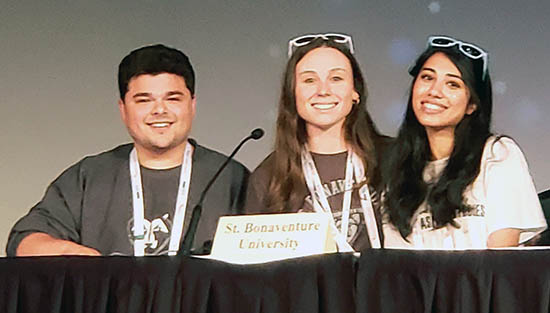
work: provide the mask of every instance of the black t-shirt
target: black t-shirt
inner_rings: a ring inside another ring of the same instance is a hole
[[[166,254],[169,248],[170,236],[171,234],[177,196],[181,166],[163,170],[156,170],[140,167],[142,182],[144,204],[145,250],[145,255],[157,255]],[[127,231],[130,242],[133,246],[133,218],[131,218],[128,223]]]

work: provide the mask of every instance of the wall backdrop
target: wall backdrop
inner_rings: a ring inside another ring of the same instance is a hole
[[[4,0],[0,6],[0,106],[0,187],[0,245],[3,254],[8,233],[14,222],[39,200],[48,184],[66,168],[86,155],[103,151],[130,140],[118,115],[116,77],[118,63],[130,50],[147,44],[161,43],[178,48],[189,55],[197,74],[197,114],[191,135],[204,145],[228,153],[252,129],[259,126],[266,130],[266,136],[259,142],[250,142],[236,157],[252,170],[267,155],[272,147],[277,104],[288,39],[304,33],[343,32],[353,36],[356,54],[366,77],[369,93],[368,107],[380,131],[393,136],[403,115],[410,78],[406,69],[422,49],[429,34],[445,34],[480,44],[490,53],[490,69],[494,86],[494,131],[509,135],[516,139],[526,154],[537,189],[541,191],[550,188],[550,167],[547,157],[550,153],[550,107],[548,103],[550,96],[550,2],[546,0],[520,1],[511,0],[415,1],[389,0],[292,0],[266,1],[158,0],[106,1],[60,0],[54,1]]]

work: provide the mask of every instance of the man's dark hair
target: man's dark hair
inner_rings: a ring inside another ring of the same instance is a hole
[[[118,81],[120,97],[123,101],[128,89],[128,83],[134,77],[144,74],[156,75],[163,73],[168,73],[180,76],[184,79],[187,87],[193,97],[195,90],[195,76],[193,68],[187,56],[179,50],[165,46],[161,44],[156,44],[139,48],[133,51],[122,60],[119,66],[118,77]]]

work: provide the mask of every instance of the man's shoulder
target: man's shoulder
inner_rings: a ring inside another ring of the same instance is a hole
[[[101,175],[99,172],[103,169],[107,171],[112,171],[123,164],[127,164],[130,152],[134,145],[130,143],[128,144],[123,144],[109,150],[92,155],[87,155],[71,165],[62,172],[61,177],[74,175],[76,173],[81,173],[77,175],[85,173],[97,173]]]
[[[91,162],[119,161],[124,161],[129,159],[129,154],[133,147],[133,143],[129,143],[125,144],[122,144],[111,149],[92,155],[85,156],[82,161]]]
[[[81,169],[85,169],[92,168],[96,170],[103,168],[110,170],[128,162],[130,152],[133,147],[133,144],[130,143],[126,144],[122,144],[109,150],[98,153],[93,155],[89,155],[80,160],[77,164]]]
[[[201,145],[196,142],[197,141],[190,139],[195,148],[194,156],[193,158],[194,162],[200,163],[208,167],[213,166],[215,171],[224,162],[227,160],[228,156],[222,153]],[[244,171],[248,173],[249,171],[242,163],[234,159],[229,162],[228,166],[238,170]]]

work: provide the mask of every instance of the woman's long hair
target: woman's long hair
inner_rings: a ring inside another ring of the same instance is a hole
[[[281,94],[279,104],[274,152],[271,156],[270,169],[271,175],[267,195],[265,201],[268,206],[284,212],[289,211],[302,203],[304,197],[307,193],[306,185],[302,171],[301,158],[301,152],[308,139],[304,120],[299,116],[296,109],[295,88],[295,71],[297,63],[309,52],[320,47],[328,47],[336,49],[346,56],[351,65],[355,90],[360,96],[359,102],[354,104],[344,123],[345,137],[346,142],[361,159],[366,169],[367,177],[372,178],[376,176],[377,163],[375,153],[375,141],[378,137],[378,133],[371,118],[366,109],[367,92],[362,74],[357,61],[347,47],[334,41],[318,38],[308,44],[297,48],[288,61],[283,78]]]
[[[405,239],[412,231],[411,220],[413,215],[425,199],[433,217],[435,227],[441,227],[449,223],[453,225],[456,213],[468,210],[464,202],[463,194],[467,186],[471,184],[479,173],[482,154],[486,140],[491,136],[490,125],[492,110],[492,96],[490,76],[488,72],[483,75],[482,61],[471,59],[461,53],[456,47],[446,48],[429,48],[420,55],[410,72],[413,77],[406,113],[393,146],[383,167],[383,182],[385,188],[384,205],[391,221]],[[412,108],[412,97],[413,87],[420,71],[427,59],[437,52],[442,52],[452,61],[462,74],[462,79],[470,93],[470,103],[476,104],[476,108],[472,114],[464,116],[457,126],[454,133],[454,146],[446,166],[438,180],[430,185],[423,180],[423,171],[432,156],[425,128],[418,122]]]

